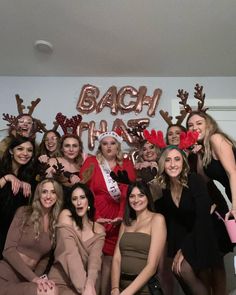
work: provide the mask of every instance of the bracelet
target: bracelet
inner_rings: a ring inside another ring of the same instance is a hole
[[[7,180],[4,175],[3,178],[5,181],[6,183],[7,181]]]

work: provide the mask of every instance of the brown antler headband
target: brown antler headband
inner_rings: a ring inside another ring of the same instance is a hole
[[[189,94],[188,92],[183,90],[184,89],[178,89],[177,97],[180,98],[179,105],[180,103],[183,107],[184,108],[180,111],[180,115],[176,116],[177,122],[174,124],[178,125],[181,125],[187,114],[187,113],[191,113],[193,111],[191,107],[187,102],[188,100]],[[204,107],[205,98],[205,94],[203,92],[203,86],[199,86],[199,84],[196,84],[194,88],[195,92],[194,93],[194,98],[200,101],[198,101],[198,106],[197,111],[202,112],[206,112],[208,108]],[[163,111],[165,110],[160,110],[159,113],[160,113],[162,117],[169,126],[173,125],[174,123],[172,121],[173,117],[168,114],[170,113]]]
[[[6,125],[10,127],[10,128],[16,130],[19,134],[20,132],[21,131],[17,129],[18,119],[21,116],[27,115],[32,117],[33,112],[35,108],[41,100],[42,99],[38,98],[35,100],[31,101],[31,105],[29,106],[27,106],[28,112],[29,113],[25,113],[22,111],[24,111],[26,107],[23,104],[23,99],[17,94],[15,95],[16,100],[18,113],[19,114],[18,116],[14,116],[7,114],[3,113],[3,120],[4,120],[10,123]],[[43,123],[38,119],[32,118],[34,122],[31,132],[30,137],[33,137],[37,131],[38,132],[46,131],[45,124]]]
[[[177,95],[177,96],[182,100],[178,103],[181,104],[184,106],[184,110],[181,110],[179,115],[175,117],[177,120],[175,124],[177,125],[181,125],[186,116],[187,112],[190,107],[190,106],[186,104],[188,97],[188,93],[185,91],[179,89]],[[169,115],[169,114],[167,111],[161,110],[158,112],[160,113],[162,117],[168,125],[169,126],[174,125],[174,123],[172,121],[173,117]]]

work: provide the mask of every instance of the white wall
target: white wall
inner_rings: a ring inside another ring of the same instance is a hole
[[[152,96],[154,89],[159,88],[163,91],[159,104],[157,108],[155,117],[150,118],[150,128],[160,129],[165,131],[167,126],[159,114],[160,109],[171,112],[171,100],[176,97],[177,91],[180,87],[186,90],[190,93],[190,98],[193,98],[194,87],[196,83],[204,86],[204,90],[206,94],[206,101],[212,99],[236,99],[236,77],[201,77],[166,78],[144,77],[141,78],[131,77],[41,77],[6,77],[2,76],[0,79],[0,114],[7,113],[14,115],[18,115],[15,99],[15,94],[19,94],[24,100],[24,103],[27,107],[33,99],[40,97],[41,101],[34,112],[34,116],[40,119],[46,124],[48,129],[52,128],[52,123],[58,111],[69,117],[78,113],[76,107],[82,86],[86,84],[91,84],[98,87],[100,91],[98,101],[111,85],[117,86],[118,91],[122,87],[128,85],[132,86],[138,89],[142,85],[147,87],[147,95]],[[111,116],[109,108],[106,108],[99,114],[92,113],[87,115],[83,115],[83,121],[86,122],[93,120],[99,123],[101,119],[105,119],[108,123],[108,128],[112,127],[113,122],[116,118],[120,118],[125,122],[130,119],[139,118],[148,118],[147,111],[147,106],[143,106],[143,112],[137,115],[133,112],[123,115]],[[0,130],[6,128],[6,122],[0,118]],[[85,148],[87,147],[87,138],[85,133],[83,137]]]

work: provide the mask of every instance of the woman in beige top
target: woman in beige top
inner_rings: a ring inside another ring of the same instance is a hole
[[[59,222],[57,226],[57,243],[55,251],[55,260],[48,277],[53,280],[58,288],[59,294],[68,295],[76,294],[91,295],[96,295],[96,285],[101,265],[102,249],[104,244],[105,234],[104,227],[101,225],[93,221],[95,212],[94,203],[94,197],[91,191],[85,184],[78,183],[73,186],[70,201],[68,204],[68,209],[64,209],[59,216]]]
[[[20,207],[17,211],[9,229],[3,254],[3,260],[0,261],[0,295],[34,295],[55,294],[55,285],[53,281],[40,277],[43,273],[46,267],[48,257],[55,240],[55,226],[57,219],[62,207],[63,198],[61,185],[55,181],[47,178],[37,185],[34,196],[32,206],[24,207]]]

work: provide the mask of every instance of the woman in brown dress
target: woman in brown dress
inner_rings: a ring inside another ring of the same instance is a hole
[[[163,215],[154,213],[152,199],[148,186],[140,180],[129,186],[127,194],[127,201],[124,220],[123,224],[121,226],[118,241],[116,246],[112,264],[112,295],[143,294],[150,294],[147,284],[150,279],[156,274],[157,269],[164,247],[166,240],[166,227]]]

